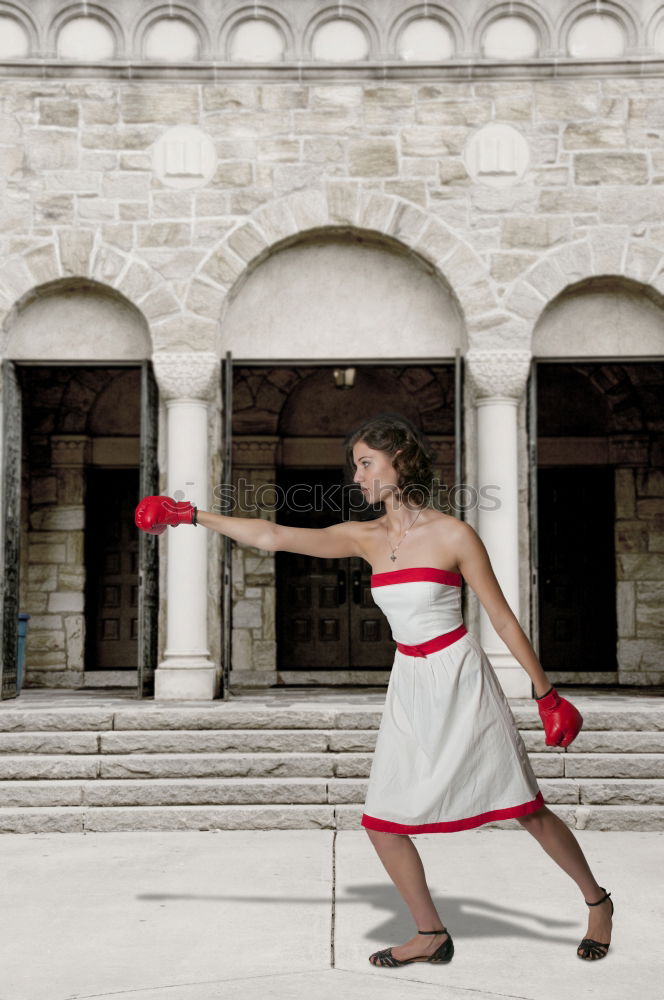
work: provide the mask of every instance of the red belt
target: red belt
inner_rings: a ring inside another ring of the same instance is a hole
[[[419,657],[424,657],[429,653],[435,652],[452,644],[467,633],[466,625],[462,624],[455,629],[447,633],[424,642],[420,644],[411,646],[397,642],[396,645],[398,650],[408,655]]]

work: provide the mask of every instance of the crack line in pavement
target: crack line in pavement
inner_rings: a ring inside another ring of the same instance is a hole
[[[331,906],[331,967],[335,968],[335,922],[336,912],[335,908],[336,902],[336,846],[337,830],[333,830],[332,851],[332,883]]]
[[[322,969],[290,970],[282,973],[274,972],[236,977],[231,979],[219,979],[188,982],[154,986],[134,987],[109,992],[90,994],[72,994],[62,1000],[97,1000],[133,994],[144,993],[158,989],[162,990],[171,989],[180,989],[192,986],[221,984],[247,981],[264,978],[273,978],[302,975],[312,975],[316,973],[325,973],[330,971],[327,967]],[[334,970],[338,971],[348,971],[346,970]]]
[[[492,991],[488,991],[479,986],[473,987],[466,987],[455,984],[446,984],[449,990],[460,991],[476,996],[480,994],[484,997],[501,998],[501,1000],[532,1000],[532,997],[528,997],[518,994],[513,994],[497,993]],[[392,978],[391,982],[406,982],[419,985],[426,987],[428,986],[437,985],[423,980],[412,979],[407,976],[401,976]],[[373,978],[373,973],[360,970],[340,968],[334,971],[344,972]]]

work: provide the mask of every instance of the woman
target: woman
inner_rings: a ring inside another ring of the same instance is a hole
[[[432,901],[420,856],[409,834],[469,829],[497,819],[516,818],[577,884],[590,910],[587,934],[576,950],[580,959],[602,959],[609,950],[613,909],[609,893],[599,886],[572,831],[544,803],[509,705],[486,654],[462,624],[460,591],[463,577],[477,595],[497,633],[531,678],[548,745],[567,746],[579,732],[583,720],[577,710],[554,690],[502,592],[480,538],[470,526],[431,507],[432,468],[429,444],[408,420],[397,414],[383,414],[368,420],[349,434],[345,441],[347,465],[367,504],[376,505],[383,515],[371,521],[346,521],[321,529],[287,527],[264,519],[232,517],[197,510],[192,504],[163,497],[145,497],[136,508],[136,523],[143,530],[158,534],[181,523],[199,524],[262,550],[295,552],[322,558],[362,557],[372,566],[372,595],[387,617],[397,644],[371,769],[362,822],[385,868],[410,909],[418,933],[403,944],[378,951],[368,958],[375,965],[392,967],[419,961],[449,962],[455,947]]]

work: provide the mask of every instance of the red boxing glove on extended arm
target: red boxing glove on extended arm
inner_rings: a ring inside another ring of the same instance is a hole
[[[137,506],[135,512],[135,522],[138,528],[148,533],[158,535],[165,531],[168,526],[176,526],[181,523],[197,524],[196,518],[197,508],[188,501],[178,502],[169,497],[161,496],[149,496],[142,499]]]
[[[536,699],[540,716],[543,723],[546,735],[545,741],[547,746],[559,746],[566,747],[573,741],[582,727],[583,719],[580,713],[569,701],[560,697],[554,686],[546,694]]]

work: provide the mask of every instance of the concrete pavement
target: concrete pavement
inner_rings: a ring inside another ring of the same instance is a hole
[[[0,913],[0,1000],[295,1000],[313,997],[317,1000],[403,1000],[486,1000],[500,997],[551,1000],[564,996],[579,1000],[663,1000],[664,964],[661,937],[664,897],[659,888],[664,833],[579,831],[575,832],[601,885],[610,890],[616,907],[612,944],[607,958],[593,963],[579,961],[574,949],[585,932],[588,911],[575,886],[524,830],[480,829],[456,834],[415,836],[437,907],[455,942],[455,956],[447,967],[420,963],[397,969],[374,969],[367,960],[373,950],[408,939],[414,933],[411,917],[363,831],[304,830],[2,835],[0,841],[1,908]]]

